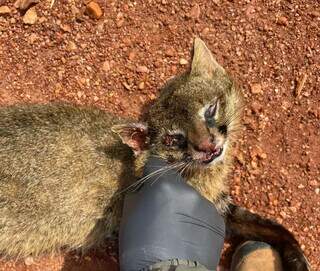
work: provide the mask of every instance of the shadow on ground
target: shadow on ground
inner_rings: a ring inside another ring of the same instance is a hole
[[[61,271],[117,271],[119,270],[118,265],[115,258],[112,256],[107,255],[106,253],[100,252],[93,252],[81,257],[74,253],[68,253],[65,257],[64,263],[62,269],[61,267]]]

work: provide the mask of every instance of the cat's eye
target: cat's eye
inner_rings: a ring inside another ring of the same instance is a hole
[[[169,147],[173,147],[186,148],[187,146],[187,141],[184,135],[180,134],[168,134],[164,136],[163,140],[163,144]]]
[[[228,131],[228,130],[226,125],[222,125],[217,127],[219,128],[218,129],[221,134],[226,135]]]
[[[216,123],[215,122],[215,117],[217,110],[217,103],[210,105],[206,111],[205,111],[204,115],[206,122],[209,128],[210,127],[214,127]]]

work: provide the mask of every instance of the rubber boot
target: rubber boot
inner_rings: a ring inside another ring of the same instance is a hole
[[[267,243],[252,241],[247,241],[238,247],[235,252],[232,258],[231,270],[234,271],[283,271],[281,260],[279,253],[268,244]]]

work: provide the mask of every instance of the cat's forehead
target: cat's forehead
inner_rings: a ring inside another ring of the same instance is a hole
[[[192,99],[187,95],[175,95],[168,97],[164,100],[157,107],[153,107],[150,118],[151,126],[156,127],[157,131],[159,129],[166,132],[171,131],[180,131],[176,133],[182,133],[182,131],[186,131],[190,130],[194,126],[195,122],[203,120],[203,116],[199,116],[199,112],[204,112],[205,108],[208,108],[208,103],[203,100],[196,99]]]

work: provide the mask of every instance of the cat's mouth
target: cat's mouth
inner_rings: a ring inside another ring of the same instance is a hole
[[[188,162],[194,161],[204,165],[207,165],[214,161],[214,160],[222,155],[223,151],[223,147],[218,147],[214,149],[215,150],[204,152],[200,151],[194,152],[192,156],[188,154],[185,155],[185,159],[184,160]]]
[[[221,146],[220,148],[216,148],[214,151],[206,152],[207,153],[203,154],[203,158],[200,159],[201,162],[205,164],[209,164],[210,163],[215,159],[221,155],[223,151],[223,149]]]

